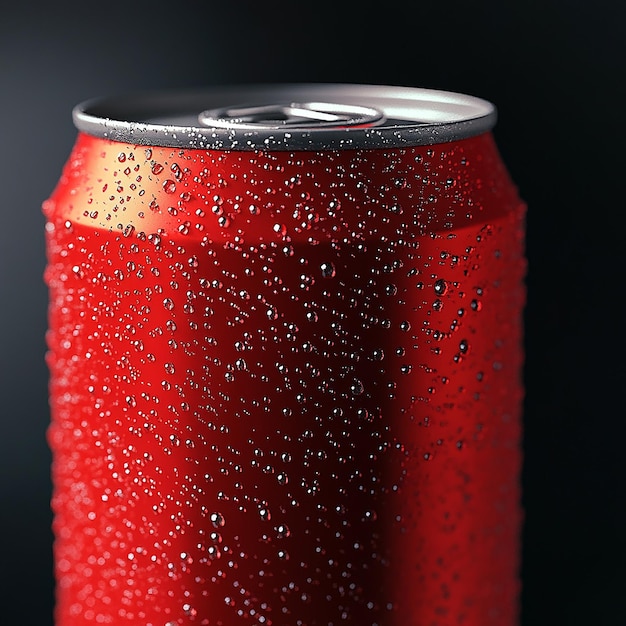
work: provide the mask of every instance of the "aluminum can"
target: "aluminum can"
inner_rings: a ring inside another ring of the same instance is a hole
[[[57,626],[115,625],[298,626],[514,626],[518,619],[520,525],[522,314],[524,299],[524,207],[498,153],[491,131],[496,113],[491,103],[467,95],[413,88],[361,85],[293,84],[132,95],[88,101],[73,110],[79,136],[58,185],[44,207],[48,252],[50,389]]]

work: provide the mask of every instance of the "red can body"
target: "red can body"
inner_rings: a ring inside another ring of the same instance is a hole
[[[58,186],[44,208],[47,220],[52,427],[57,626],[85,626],[89,624],[335,626],[514,626],[518,615],[520,508],[521,311],[524,299],[523,208],[489,133],[429,146],[313,151],[252,151],[189,149],[128,144],[81,133]]]

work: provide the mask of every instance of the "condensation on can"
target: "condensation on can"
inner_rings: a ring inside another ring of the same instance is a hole
[[[470,96],[410,88],[357,85],[281,85],[100,99],[77,106],[73,115],[80,134],[55,192],[45,206],[48,252],[50,389],[57,626],[91,626],[99,623],[192,626],[339,626],[515,626],[518,618],[519,577],[521,396],[524,209],[489,133],[496,117],[493,105]]]

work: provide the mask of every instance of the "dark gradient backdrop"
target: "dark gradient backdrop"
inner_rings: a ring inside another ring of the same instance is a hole
[[[623,175],[625,78],[623,19],[610,0],[582,1],[473,2],[291,3],[194,2],[190,0],[139,2],[110,0],[105,3],[2,3],[0,18],[0,625],[50,626],[52,605],[49,455],[45,439],[48,416],[44,339],[47,295],[41,278],[45,262],[41,205],[54,186],[76,135],[69,114],[74,103],[91,97],[140,89],[185,87],[237,82],[290,81],[364,82],[442,88],[482,96],[498,104],[500,119],[495,132],[503,157],[530,208],[528,220],[527,395],[525,410],[526,437],[523,626],[602,626],[626,624],[625,404],[623,400],[626,350],[623,324],[625,191]]]

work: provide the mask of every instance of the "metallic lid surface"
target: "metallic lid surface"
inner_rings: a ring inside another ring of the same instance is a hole
[[[81,131],[100,137],[131,144],[221,150],[314,150],[403,147],[438,144],[465,138],[489,131],[496,122],[496,110],[492,104],[476,97],[450,92],[417,88],[378,85],[318,84],[313,83],[214,87],[205,90],[146,93],[90,100],[77,105],[73,112],[74,125]]]

